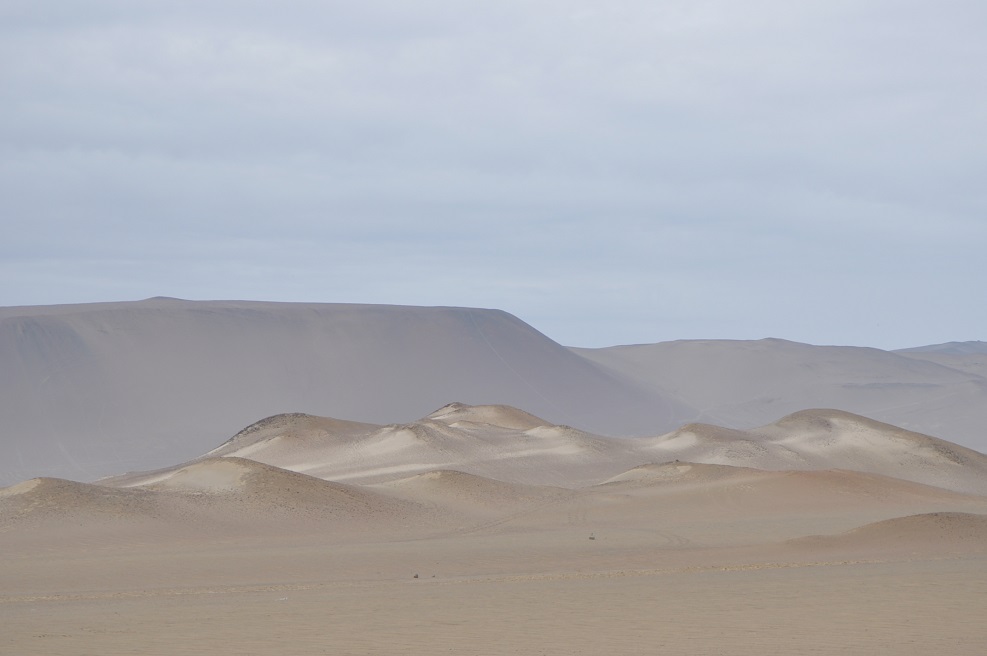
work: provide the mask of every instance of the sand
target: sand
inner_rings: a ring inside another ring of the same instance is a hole
[[[982,542],[939,536],[951,549],[928,540],[928,522],[902,522],[890,531],[864,527],[862,540],[811,546],[781,542],[731,547],[729,542],[749,543],[766,519],[746,520],[741,512],[717,525],[721,547],[706,546],[688,515],[653,525],[645,517],[604,513],[601,498],[580,508],[572,505],[539,506],[533,516],[512,507],[500,523],[448,529],[433,536],[344,536],[326,527],[287,535],[267,532],[227,539],[176,532],[154,538],[141,529],[132,538],[32,546],[3,541],[0,652],[15,654],[434,654],[788,654],[793,653],[980,654],[987,638],[983,617],[987,586],[987,559]],[[842,508],[851,524],[857,513]]]
[[[438,411],[415,425],[367,426],[302,415],[281,416],[258,424],[199,459],[153,472],[125,475],[96,485],[37,478],[0,491],[0,653],[60,655],[105,654],[628,654],[981,654],[987,641],[987,497],[850,468],[899,456],[897,439],[939,447],[924,468],[949,471],[963,480],[978,473],[979,459],[950,445],[846,415],[815,411],[775,422],[761,439],[822,454],[848,468],[773,470],[719,463],[634,461],[654,445],[645,442],[639,451],[508,408],[455,406]],[[368,468],[360,483],[326,480],[234,455],[245,449],[277,459],[328,453],[321,467],[349,452],[340,472]],[[380,470],[409,451],[427,467],[440,458],[456,465],[380,478]],[[757,437],[695,425],[687,430],[701,443]],[[484,476],[475,470],[513,472],[513,481]],[[571,475],[578,484],[544,484]]]

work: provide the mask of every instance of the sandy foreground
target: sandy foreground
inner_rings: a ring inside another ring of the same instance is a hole
[[[419,517],[411,526],[389,517],[384,523],[267,518],[247,524],[202,524],[101,516],[48,518],[0,532],[0,653],[7,654],[829,654],[983,654],[987,634],[987,498],[945,493],[899,500],[852,497],[847,504],[812,503],[819,490],[798,479],[776,503],[703,491],[620,484],[503,504],[503,512],[455,510]]]
[[[544,421],[514,408],[453,404],[414,424],[379,427],[301,415],[281,416],[258,422],[201,458],[157,471],[124,475],[93,484],[38,477],[0,490],[0,654],[534,654],[977,654],[987,648],[987,457],[940,440],[834,411],[802,412],[751,433],[695,424],[653,440],[609,440]]]

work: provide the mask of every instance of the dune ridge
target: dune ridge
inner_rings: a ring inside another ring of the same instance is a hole
[[[801,410],[764,426],[744,431],[699,425],[690,425],[651,440],[647,447],[657,460],[679,459],[714,464],[739,465],[768,470],[798,470],[845,469],[879,474],[959,491],[980,494],[986,493],[987,456],[950,442],[843,411],[828,409]]]
[[[962,446],[841,411],[822,409],[801,411],[759,428],[743,431],[706,424],[688,424],[673,432],[649,438],[616,438],[599,436],[564,425],[552,425],[521,411],[501,406],[470,406],[458,403],[445,406],[416,422],[378,426],[299,414],[275,416],[253,424],[202,457],[244,458],[322,479],[357,484],[377,484],[439,470],[450,470],[516,484],[579,488],[636,476],[667,476],[674,460],[715,472],[717,466],[732,468],[722,470],[810,471],[843,470],[874,474],[970,494],[987,494],[987,456]],[[104,485],[126,486],[172,475],[175,467],[102,479]]]

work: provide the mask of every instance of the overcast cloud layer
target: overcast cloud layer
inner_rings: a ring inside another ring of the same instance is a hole
[[[6,0],[0,14],[0,306],[135,299],[151,296],[478,306],[505,308],[566,345],[592,346],[698,337],[753,338],[773,336],[808,342],[896,347],[985,337],[987,261],[987,5],[978,1],[724,1],[348,2],[22,2]]]

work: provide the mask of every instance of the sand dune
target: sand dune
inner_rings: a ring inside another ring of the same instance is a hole
[[[298,414],[276,416],[257,422],[206,455],[213,456],[239,456],[324,479],[357,483],[377,483],[441,469],[453,469],[503,481],[537,485],[579,486],[599,482],[600,477],[620,471],[637,461],[635,440],[601,437],[564,425],[558,426],[509,406],[474,406],[454,402],[415,422],[377,426]],[[105,484],[126,485],[132,479],[126,475],[103,480]]]
[[[551,425],[549,422],[517,408],[503,405],[494,405],[472,406],[463,403],[455,402],[443,407],[428,415],[427,419],[438,421],[454,426],[458,424],[479,424],[514,429],[525,430],[541,426]]]
[[[660,439],[603,439],[566,426],[536,424],[511,408],[456,405],[409,424],[375,426],[302,415],[280,415],[256,422],[206,456],[181,465],[104,481],[117,487],[38,479],[0,490],[0,601],[8,624],[0,634],[0,651],[9,653],[158,653],[199,650],[228,655],[262,649],[303,654],[456,652],[573,654],[622,653],[783,653],[806,643],[817,653],[979,653],[983,646],[982,600],[987,559],[987,499],[871,473],[831,469],[777,471],[686,461],[653,462]],[[780,453],[801,453],[806,463],[891,461],[909,450],[931,468],[954,473],[978,471],[979,460],[962,449],[844,413],[813,410],[766,426],[763,434],[694,424],[666,442],[713,447],[758,441]],[[237,456],[246,451],[257,457],[300,459],[350,482],[328,481]],[[453,459],[457,465],[417,471],[435,459]],[[523,482],[567,480],[568,490]]]
[[[677,461],[645,464],[621,473],[605,481],[599,485],[611,486],[634,487],[670,484],[705,484],[728,479],[747,479],[758,476],[765,476],[765,472],[744,467]]]
[[[597,487],[601,489],[648,489],[658,492],[682,490],[707,492],[728,487],[736,488],[734,500],[745,497],[757,504],[775,507],[820,507],[836,510],[857,507],[863,502],[906,504],[926,502],[961,502],[980,498],[940,488],[882,475],[848,470],[768,471],[744,467],[674,461],[670,463],[642,465],[614,477]]]
[[[958,512],[935,512],[892,518],[868,524],[836,535],[824,536],[809,536],[792,540],[787,544],[803,548],[878,552],[886,555],[905,554],[913,556],[934,554],[940,556],[962,552],[974,552],[987,553],[987,515]]]
[[[801,411],[756,429],[740,431],[702,425],[689,425],[651,441],[648,449],[655,461],[676,459],[717,464],[737,465],[769,470],[793,469],[810,470],[838,468],[879,474],[959,491],[980,494],[987,494],[987,456],[958,445],[842,411],[821,409]]]
[[[510,483],[453,470],[437,470],[377,485],[375,489],[387,490],[416,501],[426,501],[443,506],[495,514],[507,513],[531,504],[552,502],[571,497],[572,491],[561,488]]]
[[[126,489],[141,488],[158,492],[194,497],[201,510],[209,509],[212,516],[221,513],[225,518],[235,517],[238,521],[283,520],[292,516],[302,517],[307,521],[335,521],[393,523],[398,520],[424,516],[423,508],[419,505],[397,500],[369,489],[331,482],[239,457],[211,457],[141,478],[131,478]]]
[[[564,425],[552,425],[521,411],[503,406],[471,406],[459,403],[446,406],[416,422],[378,426],[299,414],[275,416],[253,424],[204,456],[241,457],[322,479],[358,484],[380,483],[438,470],[450,469],[511,483],[579,488],[599,484],[638,465],[677,461],[763,470],[846,470],[872,473],[968,493],[987,494],[987,456],[961,446],[841,411],[829,410],[804,410],[762,427],[745,431],[704,424],[688,424],[675,431],[651,438],[615,438],[598,436]],[[176,467],[103,479],[104,485],[127,486],[173,475]]]
[[[0,488],[0,525],[26,521],[63,521],[67,518],[91,518],[98,516],[108,519],[116,519],[134,517],[161,517],[166,509],[155,495],[143,490],[132,490],[118,489],[54,478],[36,478],[5,488]]]
[[[304,448],[314,448],[327,449],[352,442],[368,435],[380,427],[376,425],[308,415],[303,413],[290,413],[277,415],[263,419],[245,428],[218,447],[207,453],[212,456],[226,456],[237,455],[244,458],[256,451],[265,451],[272,457],[279,453],[287,455]]]
[[[126,487],[86,484],[57,479],[36,479],[0,490],[0,525],[44,522],[50,528],[69,520],[89,536],[107,530],[103,524],[84,525],[95,520],[113,522],[116,537],[129,526],[135,537],[145,533],[165,542],[190,531],[196,536],[256,534],[274,523],[296,533],[329,529],[350,532],[368,530],[383,532],[412,523],[422,528],[444,524],[430,507],[369,489],[330,482],[245,459],[233,458],[207,458],[190,464],[129,479]]]

